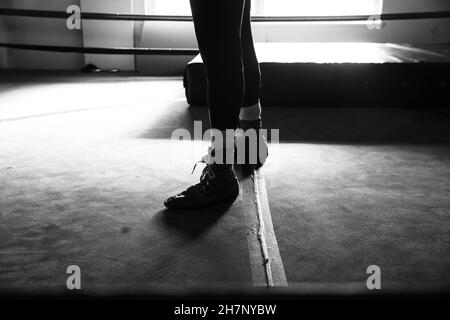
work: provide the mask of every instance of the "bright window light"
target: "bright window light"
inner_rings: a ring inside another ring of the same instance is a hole
[[[189,0],[148,0],[147,6],[147,10],[149,14],[160,15],[174,15],[189,16],[191,15],[190,4]]]
[[[379,12],[381,0],[263,0],[257,14],[268,16],[335,16],[358,15],[372,15],[382,13]]]
[[[252,14],[258,16],[333,16],[356,15],[376,15],[381,14],[383,0],[252,0]],[[147,0],[147,13],[155,15],[191,15],[189,0]]]

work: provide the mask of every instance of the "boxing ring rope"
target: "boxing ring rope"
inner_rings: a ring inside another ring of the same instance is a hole
[[[60,46],[40,45],[22,44],[0,43],[0,47],[6,48],[45,51],[68,53],[98,54],[108,54],[131,55],[166,55],[179,56],[196,55],[199,53],[198,49],[170,48],[138,48],[116,47],[107,48],[103,47],[82,47]]]
[[[45,51],[79,53],[102,54],[137,55],[177,55],[181,56],[198,54],[198,49],[164,48],[138,48],[116,47],[106,48],[58,46],[26,44],[0,43],[0,47],[6,48]],[[450,11],[444,11],[440,12],[395,13],[378,15],[380,16],[363,15],[341,16],[260,16],[252,17],[252,22],[344,22],[367,21],[374,18],[384,21],[395,20],[424,19],[429,19],[450,18]],[[158,21],[187,22],[192,21],[192,16],[172,16],[150,15],[122,14],[104,13],[81,12],[80,16],[82,20],[105,20],[128,21]],[[16,9],[10,9],[0,8],[0,16],[28,17],[45,18],[54,18],[65,19],[69,18],[72,14],[67,12],[59,11]]]
[[[125,14],[100,13],[80,12],[81,18],[87,20],[111,20],[134,21],[192,21],[192,16],[186,16],[147,15]],[[349,16],[258,16],[252,17],[252,21],[257,22],[319,22],[352,21],[365,21],[373,17],[373,15],[353,15]],[[71,14],[61,11],[30,10],[20,9],[4,9],[0,8],[0,15],[7,16],[35,17],[54,18],[68,18]],[[396,13],[382,14],[376,18],[386,21],[391,20],[424,19],[445,18],[450,18],[450,11],[443,11],[441,12],[428,12],[406,13]]]

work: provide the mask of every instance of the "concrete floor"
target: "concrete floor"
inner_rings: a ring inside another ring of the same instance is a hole
[[[278,169],[271,170],[271,162],[265,169],[269,199],[275,229],[289,284],[303,286],[307,283],[336,283],[341,285],[359,283],[367,278],[366,269],[369,265],[379,265],[382,271],[382,288],[388,290],[432,290],[450,285],[450,165],[450,116],[409,109],[301,109],[265,110],[266,126],[270,128],[281,128],[281,143],[276,155],[270,159]]]
[[[206,108],[187,108],[181,79],[164,79],[112,76],[48,75],[32,76],[26,74],[13,77],[2,77],[0,85],[0,290],[65,290],[66,268],[73,263],[82,268],[84,290],[95,292],[121,290],[145,291],[159,289],[181,290],[192,288],[248,288],[253,286],[243,211],[248,204],[245,193],[231,206],[223,205],[210,210],[176,213],[164,211],[163,201],[167,196],[196,181],[200,171],[191,176],[192,165],[204,154],[207,145],[201,141],[183,142],[169,140],[175,128],[189,128],[192,133],[193,119],[207,121]],[[264,112],[266,128],[280,128],[281,144],[271,148],[271,158],[264,171],[274,227],[289,286],[296,289],[310,285],[365,283],[367,266],[374,264],[381,266],[383,289],[434,288],[450,285],[450,199],[450,118],[418,110],[396,109],[313,109],[305,108],[267,108]]]
[[[149,132],[159,128],[165,117],[183,117],[186,111],[180,79],[156,81],[152,79],[133,81],[118,79],[87,83],[69,78],[43,84],[5,86],[0,95],[0,283],[0,288],[65,290],[66,266],[74,264],[82,268],[84,290],[140,290],[251,286],[252,281],[249,267],[244,218],[238,200],[233,206],[218,208],[213,212],[195,212],[176,215],[164,210],[163,202],[166,197],[197,181],[201,168],[194,175],[190,175],[194,163],[201,158],[207,146],[200,141],[189,143],[169,141],[170,136],[153,138]]]

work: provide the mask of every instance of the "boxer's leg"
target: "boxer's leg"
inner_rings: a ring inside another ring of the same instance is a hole
[[[227,200],[235,199],[239,193],[239,185],[233,170],[232,163],[225,163],[225,159],[234,159],[232,154],[234,150],[234,137],[225,134],[226,129],[235,130],[239,119],[239,113],[244,99],[244,76],[241,37],[242,18],[245,0],[190,0],[192,12],[199,49],[206,69],[208,88],[208,104],[211,128],[222,133],[222,139],[213,140],[210,150],[215,150],[215,154],[209,153],[209,159],[200,179],[200,183],[173,197],[166,200],[165,205],[170,208],[195,208],[209,206]],[[219,158],[216,154],[222,154],[225,156]]]
[[[240,132],[236,139],[236,143],[238,146],[238,161],[244,162],[250,170],[261,167],[267,158],[268,153],[268,149],[266,141],[260,130],[262,128],[261,113],[262,113],[260,101],[261,75],[259,65],[255,51],[251,26],[251,0],[246,0],[243,17],[241,39],[243,51],[244,70],[245,80],[245,93],[242,107],[240,111],[240,117],[239,126],[244,132]],[[252,139],[252,135],[256,135],[256,139]]]

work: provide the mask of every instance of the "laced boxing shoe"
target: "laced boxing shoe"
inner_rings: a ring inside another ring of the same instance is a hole
[[[224,164],[209,164],[203,160],[201,162],[206,163],[206,166],[203,170],[198,184],[192,186],[180,193],[167,199],[164,203],[167,208],[172,209],[195,209],[202,208],[218,204],[227,201],[233,201],[239,196],[239,183],[235,175],[232,165]],[[193,171],[194,171],[197,164],[195,164]]]
[[[200,162],[207,163],[201,175],[199,183],[190,187],[184,191],[167,199],[164,203],[167,208],[174,209],[193,209],[206,207],[227,201],[235,200],[239,194],[239,184],[231,164],[209,164],[208,156],[205,156]],[[239,145],[245,141],[244,157],[243,169],[250,171],[254,169],[259,169],[265,162],[268,156],[268,146],[265,138],[260,131],[262,127],[262,120],[257,120],[251,121],[239,120],[239,129],[235,138],[235,162],[237,164],[238,152],[236,145]],[[248,135],[251,129],[255,130],[256,136],[256,143],[251,144]],[[214,155],[214,149],[210,152]],[[252,156],[251,152],[255,152]],[[196,164],[193,171],[196,169]]]

